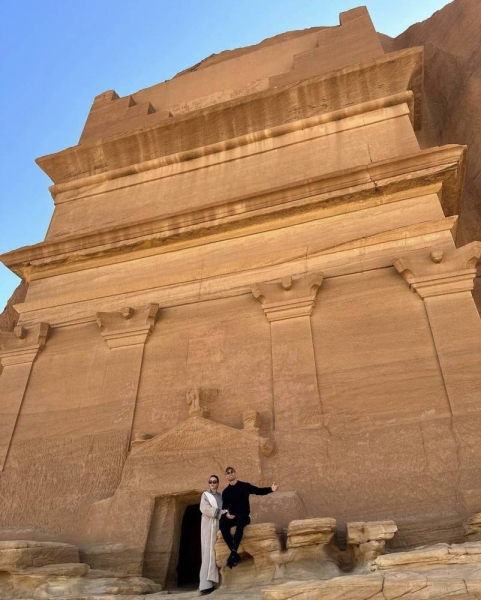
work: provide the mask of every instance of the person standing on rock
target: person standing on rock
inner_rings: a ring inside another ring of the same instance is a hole
[[[220,520],[220,529],[224,540],[231,552],[227,562],[227,567],[232,568],[238,565],[242,560],[237,551],[243,536],[244,529],[250,522],[250,506],[249,497],[251,494],[260,495],[266,495],[275,491],[279,488],[275,482],[269,487],[256,487],[249,483],[237,480],[235,468],[231,467],[227,467],[225,471],[228,482],[228,486],[222,491],[222,505],[225,513]],[[229,532],[234,525],[236,529],[234,536]]]
[[[207,595],[214,591],[219,581],[219,576],[214,550],[220,518],[227,511],[223,510],[222,497],[218,491],[219,479],[218,475],[211,475],[208,480],[209,490],[202,493],[200,504],[200,510],[202,514],[201,525],[201,552],[202,560],[201,565],[199,590],[202,595]]]

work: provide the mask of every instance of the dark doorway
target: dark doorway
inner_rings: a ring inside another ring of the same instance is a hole
[[[201,564],[201,516],[199,504],[186,506],[182,521],[178,563],[177,568],[177,586],[183,586],[190,585],[199,583],[199,575]]]

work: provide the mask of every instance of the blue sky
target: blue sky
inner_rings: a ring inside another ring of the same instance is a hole
[[[165,80],[209,55],[224,50],[253,44],[284,31],[322,25],[338,25],[338,13],[363,4],[358,0],[267,0],[209,1],[187,0],[177,3],[160,0],[81,0],[1,0],[0,6],[0,253],[43,241],[54,206],[48,188],[51,182],[35,164],[35,158],[64,149],[77,143],[94,96],[105,90],[114,89],[122,96]],[[448,3],[442,0],[374,0],[367,3],[376,30],[395,37],[412,24],[425,19]],[[18,278],[0,264],[0,312],[18,283]]]

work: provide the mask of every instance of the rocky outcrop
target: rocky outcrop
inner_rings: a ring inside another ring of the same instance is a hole
[[[373,561],[380,555],[385,553],[385,549],[386,541],[393,538],[398,529],[394,521],[378,521],[374,522],[352,522],[347,524],[347,544],[351,547],[354,565],[358,567],[370,564]]]
[[[362,522],[347,523],[347,550],[340,550],[334,540],[336,529],[336,520],[331,518],[312,518],[291,521],[283,534],[281,528],[272,523],[257,524],[246,527],[239,553],[243,559],[241,565],[232,570],[224,566],[230,553],[219,532],[216,547],[216,559],[222,575],[222,589],[239,590],[253,586],[287,581],[330,580],[343,574],[343,569],[347,571],[358,570],[368,572],[376,558],[384,553],[386,541],[392,539],[397,531],[397,525],[392,521]]]
[[[287,532],[286,553],[284,557],[284,574],[286,578],[302,580],[307,579],[327,579],[338,576],[341,572],[339,566],[337,553],[330,545],[336,531],[336,520],[331,518],[312,518],[314,519],[295,520],[290,523]]]
[[[19,315],[14,308],[14,304],[20,303],[24,301],[27,292],[28,286],[27,282],[22,282],[15,290],[8,302],[4,310],[0,315],[0,331],[11,332],[17,324]]]
[[[466,543],[457,545],[439,544],[434,546],[419,548],[413,551],[387,554],[376,559],[373,566],[377,572],[341,576],[325,581],[293,581],[263,589],[264,600],[288,600],[296,596],[296,600],[370,600],[394,600],[401,597],[405,600],[435,600],[448,598],[459,600],[475,600],[481,598],[481,543]],[[385,530],[386,536],[391,534]]]
[[[439,544],[428,547],[422,547],[411,551],[388,554],[379,557],[372,562],[371,570],[379,570],[407,568],[413,568],[417,569],[427,567],[471,564],[475,563],[481,566],[481,542],[468,542],[463,544]]]
[[[243,560],[241,564],[233,571],[225,566],[230,552],[219,532],[215,549],[217,563],[221,571],[223,587],[229,589],[241,589],[256,585],[272,582],[276,577],[282,548],[281,541],[281,529],[274,523],[251,524],[245,528],[243,539],[238,551]],[[235,528],[231,528],[233,533]]]
[[[162,590],[161,586],[141,577],[133,577],[111,572],[91,570],[88,564],[80,563],[78,550],[74,545],[52,542],[18,541],[0,541],[0,600],[25,599],[43,600],[56,598],[61,599],[91,600],[98,597],[106,599],[111,597],[136,598],[149,594],[152,599]]]

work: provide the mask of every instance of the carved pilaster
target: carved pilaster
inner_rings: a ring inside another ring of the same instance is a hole
[[[46,323],[40,323],[29,328],[19,326],[15,327],[14,332],[0,332],[0,363],[4,366],[26,363],[33,363],[38,353],[45,345],[49,330],[49,325]]]
[[[320,425],[321,420],[321,409],[310,317],[315,304],[316,295],[322,283],[323,277],[321,273],[308,273],[284,278],[276,281],[259,283],[252,286],[252,294],[260,302],[271,327],[271,333],[273,372],[273,406],[275,429],[282,430]]]
[[[13,332],[0,332],[0,363],[3,368],[0,378],[0,470],[3,470],[11,444],[32,369],[33,364],[38,354],[44,348],[49,332],[49,325],[45,323],[40,323],[28,328],[17,326]]]
[[[144,344],[148,336],[153,330],[156,318],[159,308],[158,304],[150,304],[142,309],[135,310],[129,307],[125,308],[121,311],[109,312],[101,312],[97,313],[97,323],[100,329],[101,333],[110,349],[131,345],[140,344]]]
[[[458,249],[446,252],[436,249],[399,259],[394,262],[394,266],[407,282],[411,288],[419,294],[421,298],[460,292],[469,292],[473,289],[477,263],[481,255],[481,242],[473,242]]]
[[[481,322],[471,293],[476,275],[476,265],[481,255],[481,242],[473,242],[463,247],[445,252],[435,249],[422,252],[400,258],[393,263],[395,267],[412,289],[423,299],[430,325],[451,408],[453,414],[462,414],[479,409],[479,400],[481,396]]]
[[[101,334],[111,351],[107,366],[102,395],[102,404],[111,405],[114,416],[112,426],[126,432],[126,447],[129,448],[131,439],[133,425],[145,343],[149,335],[153,331],[159,308],[157,304],[150,304],[146,307],[137,309],[126,308],[121,311],[97,313],[97,322]]]
[[[301,275],[289,276],[273,282],[257,283],[251,287],[254,297],[259,300],[264,310],[265,315],[270,322],[304,316],[310,316],[314,307],[316,294],[322,283],[323,279],[323,275],[319,273],[310,273]]]

